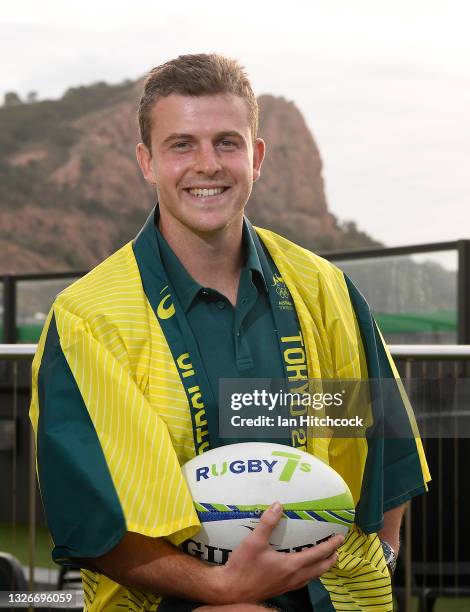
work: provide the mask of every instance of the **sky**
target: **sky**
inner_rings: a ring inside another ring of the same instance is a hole
[[[22,96],[36,90],[40,99],[59,97],[67,88],[103,80],[112,83],[140,77],[152,67],[183,53],[216,51],[238,58],[246,67],[257,95],[267,93],[288,98],[300,109],[319,146],[329,209],[341,220],[352,220],[376,239],[391,246],[470,238],[470,37],[468,31],[470,4],[465,0],[393,0],[330,0],[316,1],[240,0],[231,3],[209,0],[166,2],[143,0],[80,0],[2,0],[0,11],[0,54],[2,58],[0,100],[6,91],[16,91]]]

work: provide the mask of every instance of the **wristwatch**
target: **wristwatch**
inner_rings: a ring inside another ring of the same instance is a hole
[[[393,575],[396,567],[397,561],[397,556],[394,550],[390,544],[386,540],[381,540],[381,543],[384,555],[385,561],[391,575]]]

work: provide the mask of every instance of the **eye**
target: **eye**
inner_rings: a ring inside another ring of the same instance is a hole
[[[188,141],[178,141],[173,144],[172,147],[173,148],[177,150],[184,150],[190,147],[190,142]]]
[[[220,141],[219,144],[222,148],[227,149],[235,148],[236,147],[236,143],[233,141],[229,139],[225,138]]]

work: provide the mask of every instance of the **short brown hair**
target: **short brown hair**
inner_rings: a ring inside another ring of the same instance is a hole
[[[239,96],[245,100],[248,106],[249,118],[253,139],[256,138],[258,126],[258,104],[245,70],[238,61],[218,54],[189,54],[180,56],[152,69],[147,76],[139,106],[138,115],[140,131],[142,141],[151,152],[151,110],[159,99],[175,94],[190,96],[198,96],[228,93]]]

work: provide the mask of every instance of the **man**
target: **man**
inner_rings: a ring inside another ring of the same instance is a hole
[[[136,153],[144,178],[156,187],[158,203],[138,237],[58,296],[47,321],[34,363],[31,416],[37,435],[38,474],[48,522],[55,544],[53,556],[57,562],[81,564],[87,610],[110,610],[125,607],[134,610],[247,611],[271,606],[291,612],[303,610],[391,610],[391,589],[385,554],[392,565],[399,548],[399,527],[405,501],[424,490],[429,479],[421,445],[405,405],[393,406],[394,417],[406,424],[411,436],[400,441],[315,438],[309,431],[295,428],[286,444],[312,452],[335,468],[347,481],[357,504],[356,523],[344,544],[341,536],[295,554],[278,553],[269,546],[269,535],[283,513],[277,502],[264,513],[259,525],[235,550],[225,566],[211,566],[176,548],[198,530],[199,522],[179,466],[195,455],[224,443],[218,436],[217,394],[219,378],[285,378],[302,383],[310,378],[393,378],[395,373],[363,298],[341,272],[325,261],[270,232],[253,229],[243,215],[254,182],[259,178],[266,145],[257,135],[257,103],[247,77],[237,62],[217,55],[182,56],[150,71],[138,111],[142,139]],[[290,307],[279,309],[272,280],[286,284]],[[387,419],[386,410],[379,406],[373,416]],[[299,356],[293,365],[288,359],[294,350]]]

